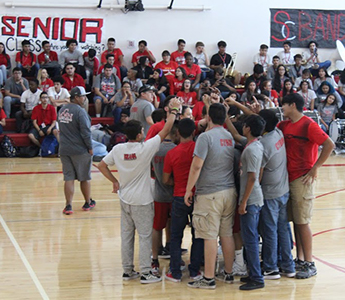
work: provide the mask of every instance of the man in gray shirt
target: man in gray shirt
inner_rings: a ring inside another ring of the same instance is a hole
[[[95,201],[91,199],[91,190],[90,186],[91,174],[91,158],[93,154],[90,126],[91,127],[90,117],[82,107],[84,103],[87,94],[83,87],[77,86],[72,89],[70,93],[71,97],[71,103],[67,104],[60,109],[58,116],[58,121],[60,132],[60,145],[59,152],[62,164],[65,184],[64,189],[66,201],[66,206],[62,213],[69,215],[73,213],[72,207],[72,203],[74,192],[74,181],[77,179],[80,183],[80,188],[86,202],[81,209],[87,211],[91,209],[96,205]]]
[[[139,97],[135,103],[132,106],[130,110],[130,119],[132,120],[136,120],[140,121],[144,128],[144,137],[146,137],[146,135],[151,125],[155,124],[154,123],[151,116],[152,113],[155,109],[152,103],[154,95],[154,89],[152,86],[144,84],[139,90]]]
[[[84,65],[84,61],[82,53],[78,50],[76,49],[78,44],[77,40],[73,39],[69,39],[66,43],[67,50],[63,51],[59,56],[59,63],[62,69],[64,69],[67,63],[73,63],[76,69],[76,73],[77,73],[83,77],[83,79],[86,79],[86,73]]]
[[[234,181],[233,167],[234,151],[234,141],[232,135],[227,131],[223,127],[226,115],[226,109],[221,103],[215,103],[210,106],[207,118],[209,130],[199,136],[195,146],[194,155],[189,175],[185,197],[185,205],[190,206],[193,200],[192,188],[196,185],[196,199],[194,204],[193,219],[193,223],[196,238],[203,238],[204,242],[205,270],[203,278],[189,283],[188,286],[195,288],[214,289],[216,286],[215,281],[215,267],[217,251],[217,237],[220,237],[225,263],[225,268],[216,278],[227,283],[233,283],[232,266],[234,258],[234,250],[235,246],[232,234],[236,204],[236,193]]]

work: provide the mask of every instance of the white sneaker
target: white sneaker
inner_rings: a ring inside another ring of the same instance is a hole
[[[233,263],[232,274],[235,276],[247,276],[247,267],[245,263],[243,265],[239,265],[236,261]]]
[[[163,279],[158,275],[155,275],[150,271],[149,273],[141,274],[141,278],[140,282],[144,284],[155,283],[155,282],[159,282]]]

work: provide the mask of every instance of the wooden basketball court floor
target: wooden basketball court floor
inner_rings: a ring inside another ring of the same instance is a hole
[[[235,283],[230,285],[218,282],[216,290],[199,290],[188,288],[186,284],[189,279],[187,271],[181,283],[174,283],[163,280],[159,283],[143,285],[137,280],[122,283],[121,277],[122,273],[120,251],[120,218],[119,201],[117,195],[111,193],[113,187],[93,166],[92,171],[92,196],[98,203],[93,211],[87,212],[81,211],[83,201],[77,183],[72,216],[62,215],[64,205],[63,184],[60,160],[56,158],[12,159],[4,158],[0,159],[0,284],[0,299],[345,299],[345,156],[332,156],[320,170],[319,174],[312,226],[314,237],[314,257],[319,274],[311,279],[301,280],[283,278],[279,280],[266,281],[266,288],[250,292],[239,291],[239,278],[235,278]],[[189,229],[186,229],[182,247],[189,247],[190,236]],[[162,272],[167,270],[169,260],[160,260]],[[136,264],[138,269],[138,248],[136,243]],[[188,254],[183,257],[188,264]]]

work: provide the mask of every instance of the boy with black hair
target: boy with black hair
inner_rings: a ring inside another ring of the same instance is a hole
[[[303,115],[304,100],[302,96],[298,94],[289,94],[283,98],[282,107],[284,115],[288,120],[279,123],[278,127],[283,133],[285,138],[287,157],[287,166],[289,178],[290,198],[288,204],[288,209],[289,219],[293,221],[296,243],[297,257],[295,261],[297,273],[295,278],[300,279],[304,279],[317,275],[317,270],[313,261],[312,252],[312,233],[310,227],[313,206],[314,192],[316,181],[318,168],[326,161],[334,148],[334,144],[327,134],[322,131],[318,124],[308,117]],[[318,147],[322,145],[321,153],[318,158]]]
[[[84,52],[83,56],[86,74],[86,83],[92,86],[94,76],[97,76],[99,67],[99,60],[96,56],[96,50],[92,48],[85,52]]]
[[[61,106],[70,102],[70,95],[67,89],[62,87],[64,83],[64,79],[60,76],[57,76],[52,79],[54,84],[54,86],[49,88],[47,94],[48,92],[49,99],[51,104],[55,107],[61,107]]]
[[[23,77],[25,77],[36,78],[39,69],[39,65],[37,63],[37,59],[36,55],[30,50],[31,44],[29,40],[23,40],[21,44],[22,46],[22,51],[18,52],[16,56],[15,60],[17,64],[17,67],[21,69]]]
[[[278,56],[279,56],[281,63],[284,65],[290,66],[290,65],[294,64],[294,54],[295,53],[291,52],[291,42],[287,41],[284,41],[283,44],[283,48],[284,50],[279,52],[277,55]]]
[[[318,50],[318,43],[313,40],[309,42],[307,46],[308,50],[302,53],[303,57],[303,58],[306,62],[305,68],[308,68],[311,72],[313,76],[317,76],[319,68],[324,68],[327,70],[331,65],[331,61],[329,60],[322,62],[319,55]]]
[[[297,53],[294,57],[294,61],[295,63],[290,69],[289,67],[289,72],[288,72],[290,77],[293,81],[295,84],[295,81],[297,78],[302,76],[302,73],[305,68],[302,65],[302,55],[298,54]]]
[[[245,89],[247,89],[249,84],[251,81],[255,81],[257,89],[258,90],[263,90],[262,83],[267,80],[266,76],[264,74],[264,69],[262,65],[258,64],[256,64],[253,69],[253,74],[246,79],[245,85]]]
[[[121,81],[127,74],[127,69],[124,77],[122,77],[122,74],[119,67],[113,62],[115,62],[115,58],[114,54],[111,53],[106,55],[106,63],[101,65],[98,70],[97,74],[105,73],[104,72],[104,68],[105,64],[109,64],[113,66],[113,68],[112,73],[118,77]]]
[[[61,70],[61,68],[58,62],[58,54],[54,51],[51,50],[51,46],[49,41],[46,40],[42,42],[43,53],[42,51],[37,57],[40,67],[46,69],[48,73],[51,78],[60,74]]]
[[[151,261],[152,233],[154,213],[153,199],[152,190],[148,188],[151,184],[150,171],[150,166],[152,158],[159,148],[161,143],[170,132],[176,118],[176,115],[180,108],[180,103],[176,97],[171,103],[171,108],[175,111],[170,114],[164,127],[155,137],[143,143],[144,131],[142,124],[136,120],[131,120],[124,125],[124,130],[129,140],[128,143],[120,144],[114,146],[111,152],[99,163],[98,168],[107,179],[113,183],[113,192],[119,194],[121,209],[121,239],[122,263],[124,272],[122,276],[123,280],[131,280],[139,277],[139,273],[134,270],[133,260],[134,252],[134,242],[135,230],[137,230],[139,235],[139,255],[141,274],[141,283],[152,283],[161,281],[161,277],[152,273],[151,268]],[[116,165],[120,176],[119,181],[112,174],[108,166]]]
[[[184,50],[185,48],[186,43],[185,40],[181,39],[179,39],[177,43],[178,47],[179,48],[175,51],[171,53],[171,61],[173,61],[177,63],[178,65],[179,66],[183,64],[185,64],[185,57],[184,55],[187,51]]]
[[[304,69],[301,76],[296,78],[294,84],[294,88],[298,90],[302,89],[301,88],[300,86],[302,81],[305,80],[309,81],[308,82],[310,87],[314,86],[313,85],[311,78],[311,73],[309,69]]]
[[[67,64],[68,63],[72,63],[76,69],[76,73],[77,73],[84,79],[86,79],[86,74],[84,65],[84,61],[82,53],[78,50],[77,49],[78,43],[76,39],[68,39],[66,43],[67,50],[66,50],[62,52],[61,53],[59,57],[59,63],[62,69],[64,69]]]
[[[265,44],[261,44],[259,49],[259,53],[258,53],[254,56],[253,61],[254,65],[259,64],[263,66],[264,70],[265,74],[266,73],[271,61],[270,56],[267,54],[268,50],[268,46]]]
[[[168,81],[175,77],[175,72],[177,67],[179,66],[177,62],[171,59],[171,55],[170,55],[169,51],[165,50],[162,53],[162,61],[156,64],[155,69],[161,69],[166,77]]]
[[[180,282],[182,277],[182,273],[180,269],[181,255],[181,245],[183,237],[183,233],[188,220],[188,215],[192,219],[193,206],[186,206],[184,200],[190,167],[193,159],[193,155],[195,144],[193,140],[193,134],[196,128],[193,120],[189,119],[182,119],[178,125],[178,131],[180,138],[180,144],[168,152],[165,158],[164,164],[163,183],[169,185],[174,185],[174,189],[171,216],[171,229],[170,252],[170,267],[165,276],[166,279],[173,282]],[[189,269],[191,279],[196,280],[202,278],[202,274],[199,270],[202,258],[203,250],[203,239],[195,239],[194,230],[192,226],[192,244]]]
[[[272,65],[267,68],[267,79],[271,80],[275,77],[275,73],[277,72],[278,67],[280,63],[280,59],[279,56],[275,55],[272,59]]]
[[[153,67],[153,65],[156,61],[155,57],[154,56],[147,46],[147,42],[145,40],[141,40],[140,42],[139,40],[138,47],[139,48],[132,56],[132,63],[134,67],[138,65],[140,57],[145,56],[149,58],[150,62],[149,66]]]

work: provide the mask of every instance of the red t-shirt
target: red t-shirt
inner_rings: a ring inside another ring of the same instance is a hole
[[[163,128],[165,124],[165,120],[163,120],[154,124],[150,127],[146,136],[145,141],[146,141],[156,136]]]
[[[181,97],[184,102],[184,105],[192,106],[196,104],[197,102],[197,93],[193,91],[194,92],[189,92],[187,93],[183,91],[179,91],[176,95],[177,97]]]
[[[52,80],[48,78],[44,81],[43,80],[39,86],[39,89],[42,91],[47,92],[49,88],[50,87],[54,86],[54,84]]]
[[[99,65],[99,61],[97,57],[94,57],[93,60],[93,74],[95,77],[98,73]],[[91,61],[88,56],[88,51],[84,52],[83,55],[84,61],[88,60],[89,63]]]
[[[283,95],[283,90],[281,90],[279,94],[279,95],[282,99]],[[297,93],[295,92],[297,91],[293,90],[292,89],[293,93]],[[287,95],[288,95],[288,94],[287,93]]]
[[[10,58],[8,54],[1,53],[0,56],[0,66],[3,65],[7,66],[6,67],[7,69],[10,59]]]
[[[164,162],[164,166],[163,173],[173,174],[174,182],[174,191],[173,196],[178,197],[184,197],[186,190],[190,168],[193,158],[193,154],[195,146],[195,141],[190,141],[186,143],[181,143],[177,146],[171,150],[167,152]],[[194,193],[195,188],[193,188]]]
[[[85,85],[84,80],[79,74],[75,73],[74,75],[73,82],[66,73],[62,75],[62,76],[65,81],[63,85],[63,87],[67,89],[69,91],[71,91],[71,89],[77,86],[81,86],[85,88]]]
[[[197,101],[197,103],[195,105],[192,110],[192,114],[196,122],[197,121],[198,121],[202,119],[202,113],[203,107],[206,105],[202,102],[204,101]]]
[[[175,95],[180,91],[181,91],[182,86],[185,79],[179,80],[175,77],[174,77],[169,80],[170,91],[170,95]]]
[[[14,60],[18,63],[22,64],[22,66],[32,66],[33,62],[36,62],[36,55],[30,52],[30,53],[27,54],[29,55],[25,55],[24,52],[19,52],[16,55],[16,59]],[[20,54],[22,53],[22,55]]]
[[[179,66],[180,65],[185,64],[185,59],[184,54],[188,51],[179,52],[178,50],[171,53],[171,60],[177,62]]]
[[[106,64],[107,62],[106,56],[109,54],[114,54],[115,61],[114,64],[115,65],[119,67],[121,66],[121,62],[119,58],[119,56],[123,56],[121,49],[117,48],[115,48],[112,52],[108,52],[108,50],[105,50],[101,55],[101,64]]]
[[[50,61],[58,61],[58,56],[56,52],[54,51],[50,51],[49,53],[49,57]],[[41,64],[45,64],[45,53],[43,52],[39,54],[37,58],[38,59],[38,63]]]
[[[190,68],[185,64],[181,65],[181,67],[185,69],[186,72],[189,79],[194,80],[195,80],[197,75],[200,74],[201,74],[201,70],[199,66],[197,64],[193,64],[191,68]]]
[[[155,67],[155,69],[161,69],[166,77],[168,81],[174,78],[175,78],[175,72],[178,65],[175,61],[170,61],[167,65],[164,61],[160,61],[162,62],[157,63]]]
[[[48,104],[45,110],[40,103],[39,105],[35,106],[32,112],[31,120],[37,120],[37,125],[39,126],[43,123],[47,126],[53,124],[51,123],[57,119],[56,109],[55,111],[55,109],[52,105]]]
[[[303,116],[300,120],[293,124],[290,120],[282,121],[277,126],[284,133],[287,157],[287,165],[289,176],[289,180],[290,182],[306,174],[314,165],[318,158],[318,146],[322,144],[327,140],[328,136],[319,126],[318,124],[309,117]]]
[[[150,61],[149,66],[153,67],[152,65],[153,63],[150,58],[149,53],[153,56],[152,52],[150,50],[149,52],[145,50],[143,51],[145,52],[138,52],[140,51],[135,52],[132,56],[132,61],[130,62],[139,64],[139,59],[144,56],[148,57]]]
[[[5,113],[3,107],[0,112],[0,120],[7,118],[6,114]]]

